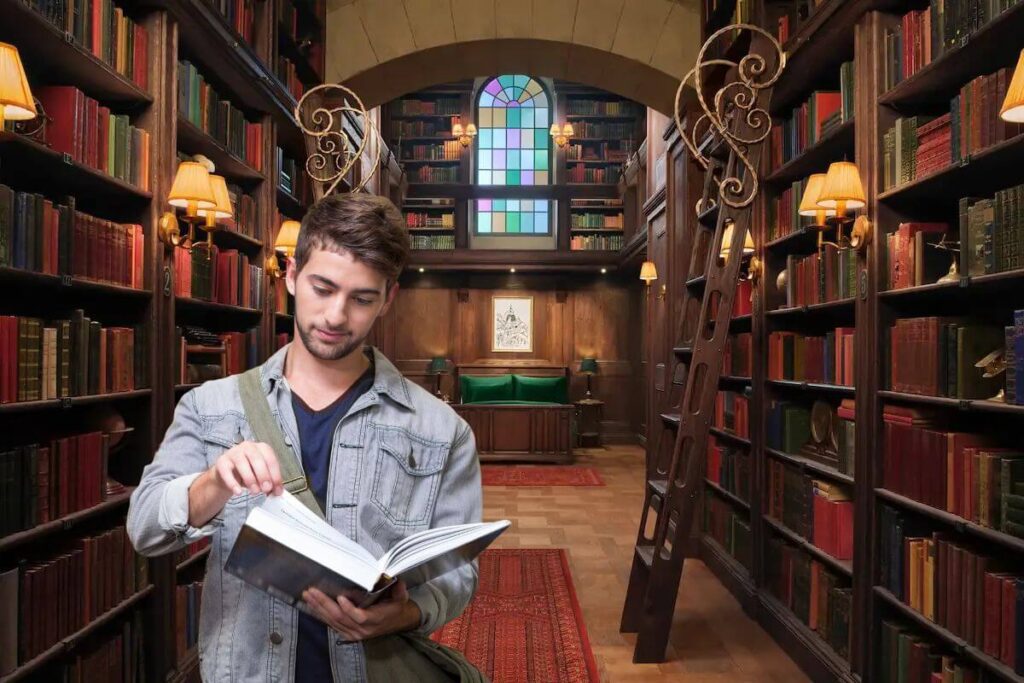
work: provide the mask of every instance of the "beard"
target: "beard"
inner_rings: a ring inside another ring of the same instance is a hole
[[[301,321],[297,321],[298,332],[302,342],[311,355],[321,360],[328,361],[338,360],[347,356],[360,347],[365,339],[365,335],[356,339],[350,332],[345,336],[341,337],[337,342],[326,342],[315,335],[315,327],[311,325],[304,325]]]

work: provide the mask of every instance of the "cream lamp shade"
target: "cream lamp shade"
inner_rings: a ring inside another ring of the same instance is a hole
[[[651,281],[656,280],[658,277],[655,264],[651,261],[644,261],[641,266],[639,278],[649,285]]]
[[[557,136],[561,134],[561,126],[557,123],[552,123],[549,131],[551,136],[553,137]]]
[[[818,200],[819,205],[827,209],[835,209],[838,216],[848,210],[855,210],[866,206],[866,199],[858,169],[854,163],[846,161],[832,163],[829,167]]]
[[[472,123],[467,124],[465,129],[465,133],[470,136],[477,136],[477,127]]]
[[[289,257],[293,255],[296,247],[299,233],[301,226],[300,222],[293,220],[287,220],[282,223],[275,242],[275,250],[284,254]]]
[[[37,113],[30,87],[17,48],[12,45],[0,42],[0,127],[5,119],[16,121],[34,119]]]
[[[574,128],[572,124],[567,122],[562,125],[562,134],[567,137],[573,137],[575,134]]]
[[[819,201],[826,177],[825,173],[819,173],[810,175],[807,181],[799,208],[799,215],[804,216],[815,216],[820,212],[824,215],[832,216],[836,214],[834,209],[827,209],[819,205]]]
[[[208,219],[208,224],[212,224],[215,219],[231,218],[233,215],[233,209],[230,199],[230,195],[227,188],[225,179],[221,176],[214,174],[210,174],[209,177],[211,186],[215,200],[215,204],[213,208],[200,210]]]
[[[215,207],[216,201],[210,179],[210,175],[204,165],[193,161],[184,161],[179,164],[168,198],[168,203],[172,206],[190,209],[210,209]]]
[[[1016,123],[1024,123],[1024,49],[1021,52],[1008,89],[1007,94],[1000,111],[1000,117],[1006,121]]]
[[[461,123],[453,124],[451,133],[453,137],[461,137],[464,133],[464,129]]]
[[[733,237],[734,223],[729,221],[724,230],[720,252],[720,258],[727,259],[731,250],[731,245]],[[745,256],[754,253],[755,249],[754,243],[749,229],[746,233],[742,252]]]

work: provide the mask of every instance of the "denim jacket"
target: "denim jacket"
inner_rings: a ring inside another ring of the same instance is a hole
[[[188,488],[225,451],[242,440],[255,440],[241,405],[237,376],[211,381],[183,395],[157,453],[131,497],[126,529],[137,551],[150,557],[172,552],[206,536],[212,536],[201,606],[199,643],[200,671],[205,682],[291,682],[294,678],[297,631],[297,610],[225,572],[223,566],[248,512],[263,502],[264,494],[242,493],[231,498],[216,518],[200,529],[188,525]],[[406,535],[429,528],[480,521],[482,512],[480,472],[474,437],[467,423],[448,406],[417,385],[405,379],[387,358],[373,347],[376,381],[338,424],[333,438],[325,514],[328,522],[378,557]],[[423,614],[418,631],[427,635],[462,613],[477,588],[477,566],[475,562],[409,591]],[[261,368],[261,384],[288,444],[301,453],[290,388],[282,373],[288,345],[273,355]],[[343,641],[336,632],[329,640],[334,682],[367,681],[363,643]]]

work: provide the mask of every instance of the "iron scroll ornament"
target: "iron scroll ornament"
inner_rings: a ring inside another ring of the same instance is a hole
[[[704,169],[708,169],[709,159],[702,153],[700,141],[709,134],[724,141],[732,150],[742,165],[734,168],[733,175],[718,180],[721,201],[732,208],[743,208],[752,203],[758,192],[757,172],[744,152],[746,147],[762,142],[771,131],[771,118],[766,110],[756,106],[757,91],[772,87],[783,73],[787,56],[774,36],[757,26],[746,24],[734,24],[715,31],[702,45],[695,65],[681,80],[675,96],[674,119],[681,138],[693,157]],[[773,65],[769,66],[769,59],[759,54],[747,54],[737,62],[723,58],[706,59],[706,54],[711,46],[724,35],[736,31],[749,31],[766,37],[774,52]],[[709,106],[703,94],[702,71],[712,66],[736,67],[736,78],[715,92],[713,106]],[[698,102],[703,112],[687,134],[680,117],[680,103],[683,90],[692,77]],[[733,116],[744,116],[753,133],[753,137],[745,138],[729,130],[728,121]],[[736,172],[735,168],[742,168],[742,172]]]
[[[350,192],[360,192],[379,169],[381,150],[376,126],[369,116],[363,103],[353,90],[339,84],[324,84],[315,87],[306,92],[298,102],[294,111],[294,118],[306,138],[308,155],[305,162],[305,169],[308,176],[319,185],[323,196],[330,195],[363,156],[368,146],[372,146],[373,161],[371,169]],[[363,128],[361,139],[355,141],[344,123],[350,113],[361,121]]]

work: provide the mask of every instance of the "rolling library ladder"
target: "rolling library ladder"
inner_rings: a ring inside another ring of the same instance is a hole
[[[698,207],[700,228],[713,231],[705,271],[706,280],[697,326],[688,325],[684,317],[678,338],[693,351],[688,363],[673,353],[673,386],[684,386],[671,450],[659,442],[674,431],[664,429],[656,448],[647,453],[645,498],[619,631],[638,634],[633,659],[636,663],[664,661],[684,561],[685,547],[697,507],[709,431],[737,284],[745,266],[750,277],[759,269],[753,259],[744,262],[743,247],[751,221],[752,204],[758,190],[757,172],[762,144],[772,127],[767,111],[772,87],[786,65],[783,52],[773,37],[753,25],[733,25],[713,33],[702,46],[695,67],[683,80],[676,98],[676,125],[693,158],[706,169],[702,199]],[[687,133],[679,119],[680,93],[691,77],[703,113]],[[724,36],[737,43],[739,33],[750,32],[750,52],[736,62],[706,56]],[[722,239],[731,232],[727,257],[720,258]],[[704,82],[703,72],[710,74],[709,83]],[[705,90],[716,90],[708,99]],[[692,340],[685,331],[693,329]]]

